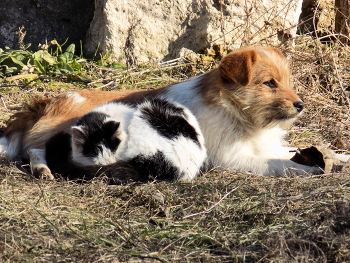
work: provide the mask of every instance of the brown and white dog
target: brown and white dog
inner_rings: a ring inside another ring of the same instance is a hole
[[[301,165],[289,160],[293,154],[290,149],[282,146],[286,128],[290,127],[303,110],[304,104],[293,90],[288,64],[285,58],[278,49],[266,47],[251,47],[237,50],[224,57],[218,68],[214,69],[207,73],[180,83],[156,90],[127,92],[79,91],[66,93],[54,99],[40,99],[34,102],[24,111],[16,114],[14,120],[10,122],[0,141],[0,152],[10,158],[19,155],[24,157],[29,154],[31,158],[33,173],[50,173],[45,163],[45,142],[54,134],[59,131],[68,131],[78,117],[83,115],[96,106],[112,100],[118,100],[128,104],[136,104],[146,98],[161,97],[181,104],[190,109],[197,118],[204,136],[210,162],[212,167],[219,167],[269,176],[279,176],[287,174],[321,173],[321,168]]]

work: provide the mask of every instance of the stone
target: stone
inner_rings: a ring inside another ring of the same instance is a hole
[[[0,0],[0,48],[8,47],[13,48],[19,48],[20,44],[18,40],[20,35],[16,34],[20,27],[24,27],[21,32],[27,32],[22,40],[25,43],[32,43],[31,49],[36,51],[39,43],[44,45],[46,40],[49,41],[56,39],[59,44],[63,43],[68,39],[68,44],[75,43],[79,51],[80,41],[84,42],[86,34],[92,20],[94,11],[94,0],[72,0],[66,1],[44,0]]]
[[[300,23],[299,29],[301,33],[305,34],[310,33],[314,33],[318,30],[318,35],[321,36],[325,34],[329,34],[330,32],[334,32],[335,27],[334,23],[335,19],[335,13],[334,0],[303,0],[302,8],[302,12],[299,19]]]
[[[281,0],[272,1],[268,0],[255,0],[251,1],[239,0],[130,0],[101,0],[96,2],[94,17],[87,34],[85,49],[88,54],[110,52],[112,59],[132,65],[138,63],[165,61],[178,58],[185,49],[201,54],[219,56],[233,49],[243,46],[257,44],[279,45],[283,44],[289,47],[293,45],[293,40],[296,34],[296,29],[301,11],[302,0],[291,0],[287,1]]]

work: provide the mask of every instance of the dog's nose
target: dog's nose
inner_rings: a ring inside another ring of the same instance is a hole
[[[301,101],[296,101],[298,102],[294,102],[293,104],[295,108],[296,108],[298,112],[301,112],[302,111],[304,107],[304,103]]]

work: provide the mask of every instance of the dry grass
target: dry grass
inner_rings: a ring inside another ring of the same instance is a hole
[[[9,262],[116,262],[120,261],[173,262],[331,262],[345,262],[350,260],[350,217],[349,204],[350,200],[349,175],[336,175],[325,178],[268,178],[250,175],[226,173],[210,173],[192,183],[175,183],[163,182],[114,186],[107,186],[103,179],[97,179],[84,185],[66,181],[54,182],[43,182],[17,172],[11,172],[7,167],[2,169],[1,183],[0,242],[1,260]]]
[[[306,136],[306,142],[314,144],[324,144],[328,145],[335,150],[350,150],[350,144],[348,143],[350,139],[349,123],[349,105],[350,71],[347,65],[350,63],[350,50],[348,46],[343,46],[340,42],[330,43],[323,43],[316,39],[301,37],[296,47],[296,52],[291,54],[292,60],[292,68],[296,87],[307,106],[307,113],[297,122],[298,132],[302,138]]]
[[[0,167],[0,262],[350,262],[350,174],[334,174],[323,177],[269,178],[259,176],[226,172],[211,172],[190,183],[168,182],[153,182],[145,184],[108,185],[103,177],[84,184],[64,180],[52,181],[40,181],[20,171],[14,163],[3,160]],[[307,111],[292,130],[289,141],[297,146],[306,146],[319,143],[329,144],[334,150],[349,151],[348,91],[350,74],[347,67],[350,53],[349,49],[340,45],[323,44],[318,39],[304,38],[298,40],[295,52],[289,52],[296,86],[307,107]],[[167,64],[123,70],[108,69],[91,64],[87,66],[85,74],[94,81],[88,85],[65,80],[60,81],[49,79],[27,83],[20,80],[14,83],[18,87],[8,87],[2,83],[0,89],[4,104],[1,110],[0,120],[3,126],[10,115],[20,108],[21,103],[29,100],[31,96],[44,95],[51,96],[71,89],[84,88],[109,90],[119,88],[155,88],[179,81],[208,70],[215,62],[208,63],[204,66],[175,61]]]

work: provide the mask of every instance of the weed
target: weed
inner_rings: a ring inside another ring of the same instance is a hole
[[[7,76],[22,73],[34,73],[41,74],[45,76],[50,76],[64,74],[74,74],[79,73],[82,67],[82,63],[86,61],[85,59],[75,56],[75,44],[70,44],[63,53],[62,46],[57,43],[58,42],[54,40],[39,46],[39,50],[35,52],[32,52],[27,49],[28,45],[19,50],[13,50],[9,48],[0,49],[0,76]],[[51,46],[56,46],[56,50],[52,52],[48,52]]]

